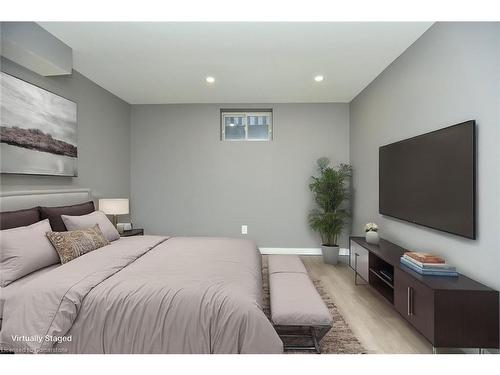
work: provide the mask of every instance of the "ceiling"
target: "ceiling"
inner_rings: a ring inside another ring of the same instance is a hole
[[[349,102],[433,24],[429,22],[369,22],[357,23],[343,22],[321,23],[243,23],[115,22],[40,22],[41,26],[73,48],[75,69],[93,81],[131,104],[186,103],[268,103],[291,102]],[[313,80],[316,75],[324,75],[324,80],[318,83]],[[214,84],[207,84],[206,76],[214,76]]]

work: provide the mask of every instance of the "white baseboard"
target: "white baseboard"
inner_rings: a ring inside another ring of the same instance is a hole
[[[260,247],[259,249],[262,255],[321,255],[321,248],[286,248],[264,247]],[[348,249],[344,248],[340,248],[339,255],[348,255]]]
[[[279,248],[263,247],[259,247],[261,254],[266,255],[292,255],[290,254],[299,255],[321,255],[321,248]]]

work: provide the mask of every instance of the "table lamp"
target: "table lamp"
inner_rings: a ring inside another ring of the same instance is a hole
[[[117,224],[117,215],[122,215],[129,214],[129,199],[99,199],[99,210],[103,212],[107,215],[113,215],[113,224],[116,228]]]

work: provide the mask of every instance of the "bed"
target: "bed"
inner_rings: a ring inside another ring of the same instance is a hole
[[[0,330],[0,342],[3,349],[19,352],[93,353],[282,353],[282,342],[262,310],[262,288],[261,255],[252,241],[225,238],[145,236],[136,236],[117,240],[106,246],[64,264],[41,270],[2,288],[2,324]]]

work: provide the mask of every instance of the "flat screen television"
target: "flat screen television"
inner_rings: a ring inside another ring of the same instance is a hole
[[[389,216],[442,231],[472,239],[476,239],[476,154],[475,121],[469,121],[380,147],[379,152],[379,210],[380,214]]]

